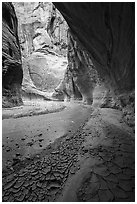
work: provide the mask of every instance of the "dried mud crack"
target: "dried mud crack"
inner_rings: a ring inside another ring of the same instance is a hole
[[[57,140],[42,151],[42,153],[34,157],[16,164],[13,168],[6,172],[3,172],[3,201],[25,202],[56,201],[100,202],[106,201],[130,202],[135,200],[135,171],[134,138],[131,129],[127,127],[124,122],[119,122],[119,111],[115,110],[111,110],[109,114],[107,109],[99,109],[93,112],[90,117],[83,123],[75,133],[68,132],[67,134]]]
[[[3,171],[3,201],[13,202],[18,202],[33,201],[31,202],[40,201],[54,201],[59,193],[61,192],[66,181],[69,175],[69,174],[73,174],[77,171],[77,167],[76,163],[77,163],[78,154],[77,153],[81,145],[85,138],[80,133],[85,122],[78,130],[75,134],[71,135],[71,133],[69,133],[62,138],[59,139],[54,143],[46,148],[40,155],[36,155],[33,159],[26,160],[16,164],[13,168],[8,171]]]

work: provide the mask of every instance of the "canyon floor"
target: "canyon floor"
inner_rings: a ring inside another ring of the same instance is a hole
[[[100,108],[101,101],[103,93],[97,88],[94,95],[94,101],[93,106],[83,105],[82,102],[57,102],[55,101],[38,103],[34,105],[26,103],[26,107],[13,108],[9,110],[3,110],[3,140],[3,164],[2,185],[3,183],[2,200],[5,202],[42,202],[46,201],[63,202],[102,202],[113,201],[126,202],[135,201],[135,141],[134,134],[131,128],[125,124],[122,118],[122,112],[118,110],[107,108]]]

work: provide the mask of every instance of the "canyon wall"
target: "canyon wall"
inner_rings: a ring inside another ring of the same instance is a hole
[[[98,73],[99,77],[103,82],[105,86],[108,91],[104,99],[104,104],[102,104],[102,107],[106,107],[117,108],[123,111],[123,115],[124,119],[128,124],[129,126],[134,127],[135,123],[135,3],[133,2],[84,2],[54,2],[54,5],[57,7],[64,17],[68,24],[74,37],[77,38],[77,42],[83,46],[88,53]]]
[[[66,48],[67,44],[67,29],[68,27],[66,22],[63,17],[60,13],[54,6],[52,3],[48,2],[16,2],[18,3],[13,3],[13,4],[15,8],[19,23],[19,35],[20,43],[22,48],[22,52],[23,56],[30,56],[31,53],[35,51],[47,52],[48,48],[52,49],[60,54],[62,54],[63,50],[63,48]],[[64,49],[64,53],[65,55],[65,51]]]
[[[72,99],[79,100],[83,100],[83,103],[90,105],[93,103],[93,92],[97,82],[98,78],[98,76],[90,57],[87,52],[83,47],[78,41],[78,40],[74,38],[72,34],[70,28],[68,31],[68,51],[67,55],[68,59],[68,65],[63,79],[60,84],[56,89],[56,93],[53,94],[53,96],[61,97],[60,96],[62,92],[65,95],[68,100]]]
[[[21,57],[20,47],[18,35],[18,23],[14,8],[12,4],[13,3],[3,2],[2,5],[2,98],[2,103],[3,107],[10,107],[14,106],[21,105],[23,104],[21,96],[21,87],[23,75]]]
[[[22,86],[23,94],[24,96],[24,92],[28,93],[30,92],[37,93],[37,90],[50,92],[54,90],[59,83],[63,76],[66,66],[67,58],[66,60],[67,46],[67,31],[68,27],[66,22],[63,17],[53,4],[49,2],[18,2],[13,4],[16,11],[19,23],[19,38],[21,46],[23,65],[24,76]],[[54,66],[56,62],[56,67]]]
[[[82,2],[72,2],[66,2],[54,3],[54,4],[59,10],[62,14],[66,20],[73,33],[82,44],[89,53],[94,64],[98,72],[102,78],[104,77],[107,86],[113,88],[115,93],[119,92],[130,91],[134,89],[135,75],[135,61],[134,57],[135,49],[135,3],[117,3],[119,2],[111,3],[98,3],[90,2],[86,3]]]
[[[36,89],[45,90],[47,85],[48,79],[53,77],[56,81],[49,85],[56,89],[54,97],[64,99],[64,94],[69,101],[70,98],[83,99],[84,103],[92,104],[93,99],[92,95],[97,78],[95,69],[108,90],[107,97],[107,102],[111,94],[117,97],[116,99],[120,100],[120,105],[129,122],[132,109],[134,113],[134,95],[135,69],[134,65],[135,61],[134,56],[135,29],[134,20],[134,3],[93,3],[89,2],[77,3],[66,2],[54,3],[55,7],[49,2],[19,2],[14,4],[19,22],[19,39],[17,34],[18,24],[14,9],[11,3],[3,3],[3,29],[2,31],[3,53],[2,63],[3,67],[3,107],[22,104],[21,95],[21,85],[23,76],[21,63],[21,53],[22,52],[24,74],[23,87],[26,91],[27,84]],[[65,59],[61,65],[61,57],[67,55],[68,61],[68,66]],[[66,20],[67,24],[65,21],[55,6],[58,8]],[[50,71],[50,77],[47,79],[45,78]],[[70,28],[70,31],[68,32],[67,22]],[[104,103],[102,106],[107,107]],[[21,44],[21,52],[19,43]],[[51,71],[51,67],[55,68]],[[62,76],[65,71],[64,78]]]

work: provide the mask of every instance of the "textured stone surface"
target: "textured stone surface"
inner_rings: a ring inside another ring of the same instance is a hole
[[[134,71],[135,69],[134,64],[135,60],[134,60],[135,24],[134,26],[135,18],[135,12],[134,3],[81,3],[69,3],[66,2],[62,3],[54,3],[63,15],[71,29],[76,36],[83,45],[89,52],[95,65],[98,72],[106,78],[106,84],[108,81],[110,85],[112,85],[115,90],[117,89],[120,91],[126,90],[130,90],[134,89]]]
[[[20,105],[22,104],[21,93],[21,86],[23,75],[22,68],[21,55],[19,42],[18,35],[18,23],[14,8],[12,4],[13,3],[9,3],[3,2],[2,5],[2,80],[2,87],[3,103],[3,107],[10,107]]]
[[[100,77],[103,82],[108,90],[101,106],[103,108],[107,107],[117,109],[122,109],[124,118],[128,125],[134,128],[135,114],[134,106],[135,100],[135,96],[134,92],[135,88],[135,26],[135,7],[134,3],[95,3],[91,2],[87,3],[82,2],[80,3],[72,3],[63,2],[59,3],[53,3],[60,11],[66,20],[68,24],[71,29],[72,33],[77,39],[84,47],[88,51],[96,70],[97,70]]]
[[[22,49],[22,53],[24,57],[30,56],[34,51],[37,51],[46,52],[46,50],[53,50],[59,54],[63,54],[62,48],[63,50],[64,48],[64,54],[66,53],[67,43],[67,31],[68,27],[66,22],[58,10],[54,7],[52,3],[48,2],[16,2],[18,3],[13,3],[14,6],[19,20],[19,36]]]
[[[97,74],[95,69],[94,68],[90,57],[84,48],[78,42],[72,35],[70,30],[68,30],[68,65],[64,78],[61,82],[59,86],[56,90],[58,92],[57,97],[60,92],[63,92],[65,96],[66,95],[69,100],[70,98],[77,99],[83,99],[83,102],[87,104],[91,105],[93,101],[93,93],[97,80]]]
[[[23,73],[24,73],[22,86],[23,92],[23,98],[36,99],[47,99],[42,96],[46,94],[44,93],[40,94],[39,90],[42,91],[52,92],[58,85],[62,78],[65,71],[67,60],[64,56],[66,56],[67,50],[67,31],[68,27],[66,22],[63,17],[59,12],[53,5],[52,3],[48,2],[18,2],[13,4],[15,8],[19,22],[19,40],[20,40],[23,62]]]

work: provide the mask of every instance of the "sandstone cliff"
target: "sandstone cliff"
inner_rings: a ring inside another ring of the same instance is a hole
[[[13,3],[3,2],[2,5],[2,83],[3,107],[9,107],[13,106],[20,105],[22,104],[21,93],[21,87],[23,75],[21,57],[20,47],[19,43],[18,34],[18,23],[14,8],[12,4]]]
[[[83,99],[83,102],[91,105],[93,101],[93,94],[94,88],[97,82],[98,77],[97,74],[90,57],[87,52],[83,47],[73,36],[70,30],[68,30],[68,51],[67,55],[68,59],[68,66],[65,73],[64,78],[56,89],[55,91],[58,92],[55,94],[54,92],[53,96],[60,97],[61,93],[62,92],[67,98],[68,99],[72,98],[75,99]]]
[[[135,10],[134,3],[90,3],[72,3],[62,2],[60,3],[54,3],[55,5],[60,11],[66,20],[71,29],[73,33],[83,45],[90,55],[96,68],[101,76],[104,77],[107,85],[112,87],[115,91],[122,92],[134,89],[134,73],[135,69],[134,62],[134,53],[135,49],[134,45],[135,41]]]
[[[86,3],[82,2],[77,3],[67,2],[54,2],[54,4],[59,10],[62,14],[66,20],[68,24],[71,29],[72,33],[77,39],[84,47],[86,51],[88,51],[96,70],[97,70],[100,77],[103,81],[108,91],[106,95],[105,103],[101,106],[104,107],[113,106],[114,108],[118,106],[123,112],[125,116],[126,120],[130,126],[134,126],[135,102],[135,96],[134,92],[135,88],[135,26],[135,4],[129,2],[117,3],[119,2],[111,3],[99,3],[90,2]],[[112,96],[114,99],[114,103],[112,101]],[[113,103],[110,106],[110,101]]]
[[[24,72],[22,88],[23,90],[23,94],[33,93],[37,93],[36,89],[42,91],[50,92],[54,90],[58,85],[63,76],[64,71],[66,67],[66,59],[63,57],[66,56],[67,44],[67,31],[68,27],[66,22],[58,10],[54,7],[52,3],[48,2],[19,2],[17,3],[13,3],[16,11],[19,22],[19,36],[21,47],[23,62],[23,68]],[[54,60],[56,63],[56,68],[55,65]],[[61,60],[61,55],[62,57],[62,63]],[[53,16],[55,17],[53,20]]]

